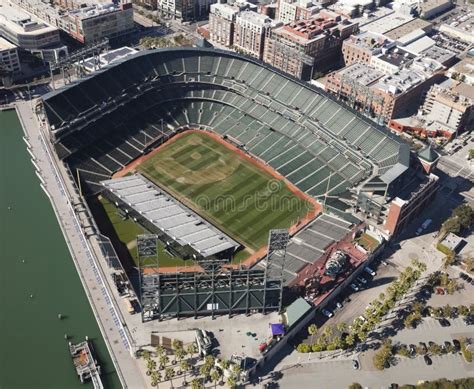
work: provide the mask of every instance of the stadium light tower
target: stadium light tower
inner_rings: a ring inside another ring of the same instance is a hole
[[[277,275],[281,282],[280,288],[279,309],[280,313],[282,308],[283,286],[283,273],[285,266],[286,250],[290,237],[288,231],[285,229],[275,229],[269,231],[268,251],[265,263],[265,270],[263,298],[263,313],[266,313],[267,285],[267,280],[269,276],[276,277]]]

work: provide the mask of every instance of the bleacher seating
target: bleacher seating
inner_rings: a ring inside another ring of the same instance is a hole
[[[228,135],[238,140],[248,152],[262,159],[302,189],[315,196],[322,196],[329,189],[331,193],[340,193],[369,176],[375,162],[382,174],[399,161],[402,143],[322,93],[297,82],[259,64],[238,55],[210,50],[190,49],[178,50],[174,49],[144,52],[59,91],[52,92],[44,97],[44,108],[53,133],[57,138],[56,148],[60,157],[65,159],[73,169],[82,169],[87,176],[87,183],[95,183],[107,177],[147,151],[167,140],[181,127],[205,127],[223,136]],[[76,123],[85,123],[75,131]],[[89,189],[95,191],[97,186],[92,184]]]

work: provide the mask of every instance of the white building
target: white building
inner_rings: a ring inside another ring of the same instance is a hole
[[[19,58],[18,53],[17,46],[16,46],[5,39],[0,37],[0,63],[9,71],[14,75],[18,75],[21,71]]]
[[[247,10],[239,13],[236,18],[233,43],[235,48],[249,55],[262,59],[265,39],[273,25],[271,19],[264,15],[256,13],[257,12]]]

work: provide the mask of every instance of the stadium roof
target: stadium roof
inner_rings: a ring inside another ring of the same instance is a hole
[[[236,249],[241,245],[216,228],[141,175],[134,175],[110,180],[102,181],[102,185],[109,191],[128,205],[164,233],[183,246],[188,245],[206,258],[232,248]]]

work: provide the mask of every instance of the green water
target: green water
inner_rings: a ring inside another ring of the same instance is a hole
[[[121,388],[119,381],[73,263],[47,196],[41,189],[22,138],[23,132],[15,111],[0,111],[0,331],[0,389],[21,388],[45,388],[49,389],[92,388],[91,384],[81,384],[72,365],[64,335],[68,334],[73,342],[81,341],[87,335],[93,342],[103,372],[102,379],[106,388]],[[58,313],[63,314],[63,320],[58,320]]]

